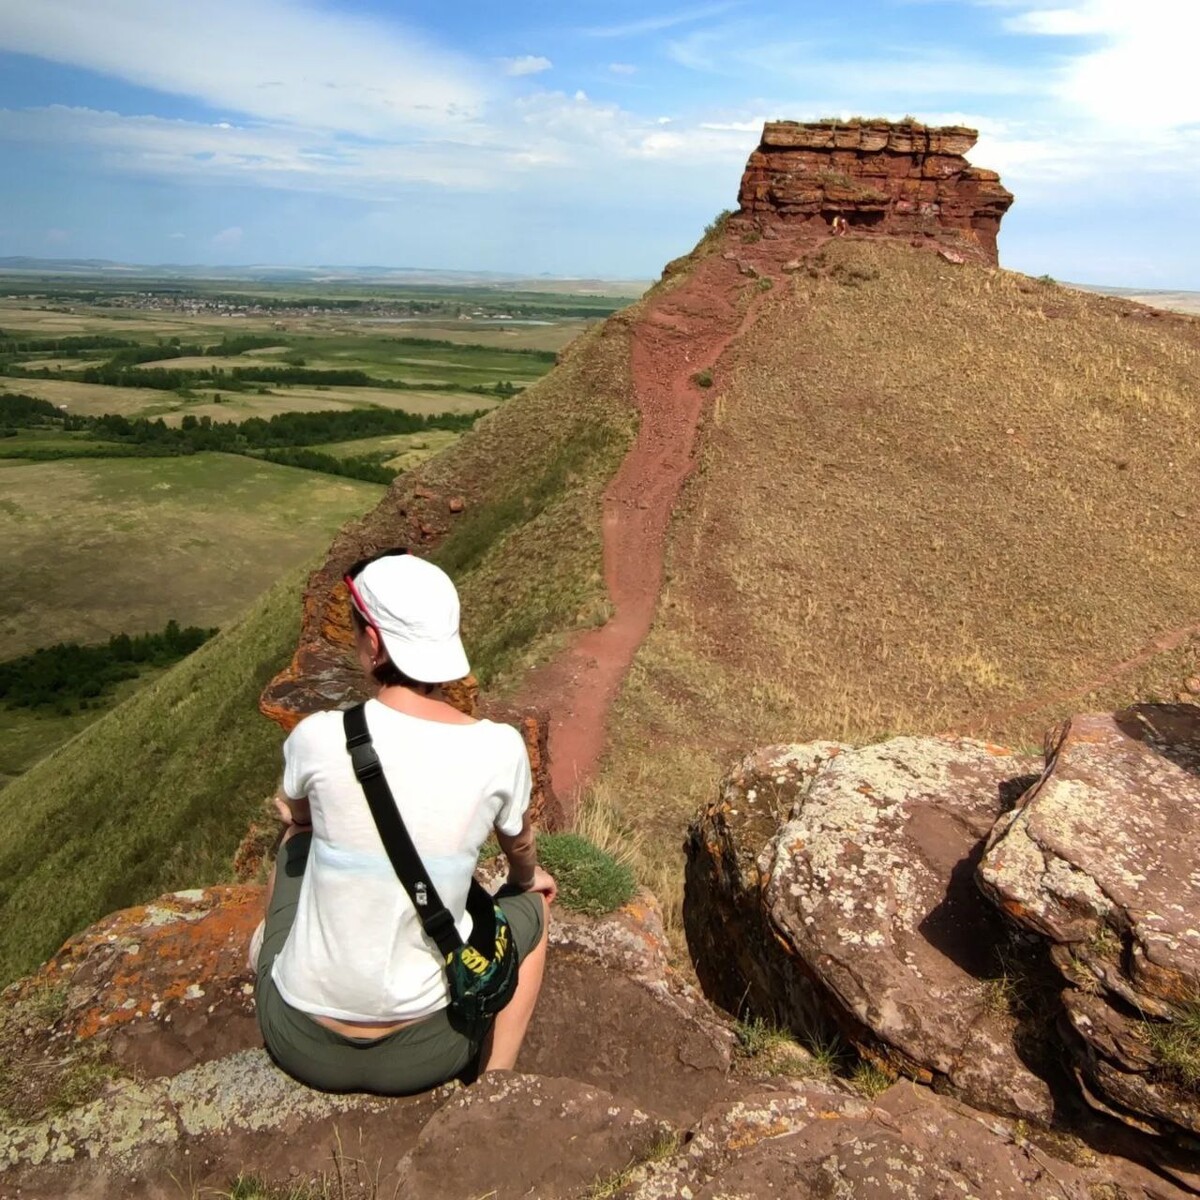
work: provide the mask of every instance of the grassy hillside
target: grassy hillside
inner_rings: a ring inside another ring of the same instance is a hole
[[[149,899],[165,890],[207,884],[229,876],[229,861],[254,811],[277,782],[282,734],[256,710],[262,686],[286,663],[296,645],[304,575],[295,573],[276,586],[238,622],[0,792],[9,821],[0,854],[0,984],[28,971],[73,933],[116,908]],[[473,496],[469,511],[437,555],[455,573],[471,623],[464,632],[474,661],[485,677],[501,676],[524,656],[547,648],[568,628],[603,617],[598,499],[631,437],[627,331],[618,321],[608,332],[592,334],[563,367],[488,418],[444,453],[400,481],[371,520],[387,524],[390,506],[419,480]]]
[[[712,409],[702,433],[701,463],[676,512],[670,537],[666,586],[653,629],[635,661],[611,725],[615,743],[598,790],[655,839],[665,860],[676,861],[679,833],[734,757],[759,744],[825,738],[866,741],[896,733],[965,730],[1010,744],[1039,746],[1044,728],[1067,713],[1153,695],[1173,697],[1200,657],[1200,638],[1116,673],[1156,637],[1200,622],[1200,513],[1194,481],[1200,477],[1200,323],[1152,314],[1007,272],[955,267],[930,254],[849,241],[831,244],[810,272],[778,273],[757,320],[714,370]]]
[[[229,877],[231,857],[256,809],[278,782],[282,734],[256,712],[259,690],[290,654],[297,636],[297,594],[304,576],[294,572],[261,598],[241,619],[0,792],[6,834],[0,844],[0,985],[31,970],[71,934],[111,911],[170,890],[210,884]]]
[[[495,696],[520,679],[524,667],[549,655],[572,629],[603,622],[609,609],[602,577],[601,495],[629,446],[635,426],[629,356],[629,324],[636,306],[577,340],[553,372],[482,419],[459,442],[399,478],[374,512],[342,532],[312,587],[324,599],[340,582],[341,565],[372,549],[411,540],[408,514],[414,493],[466,497],[466,510],[431,556],[455,577],[463,600],[464,638],[474,671]]]

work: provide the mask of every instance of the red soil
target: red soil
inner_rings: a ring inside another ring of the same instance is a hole
[[[678,491],[693,468],[695,436],[706,399],[719,387],[718,363],[725,350],[753,320],[761,294],[756,287],[743,316],[737,302],[751,284],[734,263],[714,254],[697,266],[685,283],[651,301],[632,333],[631,368],[640,423],[637,438],[603,496],[603,573],[614,611],[605,626],[579,634],[556,660],[530,674],[524,692],[551,713],[549,736],[551,782],[569,813],[592,776],[605,744],[607,714],[637,650],[651,627],[662,582],[666,532]],[[693,377],[702,370],[713,370],[713,389],[700,388]]]

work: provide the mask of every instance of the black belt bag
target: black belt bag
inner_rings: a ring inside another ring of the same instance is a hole
[[[410,898],[427,935],[434,941],[444,959],[452,1014],[475,1028],[493,1019],[511,999],[518,982],[518,957],[507,919],[490,894],[472,877],[466,905],[474,923],[469,942],[462,942],[452,916],[443,903],[428,874],[399,813],[369,733],[362,703],[343,712],[346,743],[356,777],[364,792],[385,849],[397,875]]]

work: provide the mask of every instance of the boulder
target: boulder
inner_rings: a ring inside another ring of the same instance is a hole
[[[973,874],[991,826],[1037,774],[1038,762],[967,740],[901,738],[855,751],[827,743],[760,750],[738,766],[688,835],[684,922],[697,972],[709,996],[731,1011],[764,1015],[812,1039],[837,1033],[884,1070],[933,1084],[984,1108],[1047,1123],[1055,1109],[1041,1054],[1055,1007],[1035,998],[1053,978],[1043,961],[1008,936],[1003,923],[975,886]]]
[[[1200,707],[1183,705],[1139,705],[1119,713],[1076,716],[1065,726],[1050,749],[1045,775],[994,830],[979,869],[980,884],[1014,923],[1045,941],[1065,982],[1063,1035],[1088,1101],[1144,1130],[1200,1133],[1200,806]]]
[[[423,1128],[414,1147],[400,1164],[395,1193],[414,1200],[456,1200],[467,1197],[488,1197],[494,1200],[520,1200],[524,1197],[577,1197],[620,1178],[630,1165],[674,1147],[679,1133],[670,1125],[600,1090],[573,1080],[503,1072],[486,1077],[445,1103]]]

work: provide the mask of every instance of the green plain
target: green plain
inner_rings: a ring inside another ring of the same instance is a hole
[[[0,557],[7,583],[0,597],[0,659],[60,641],[96,642],[115,634],[159,629],[172,617],[184,625],[222,626],[276,581],[324,545],[346,520],[362,515],[384,493],[381,486],[230,455],[202,453],[190,457],[86,459],[12,465],[3,472],[3,503],[0,507]]]

